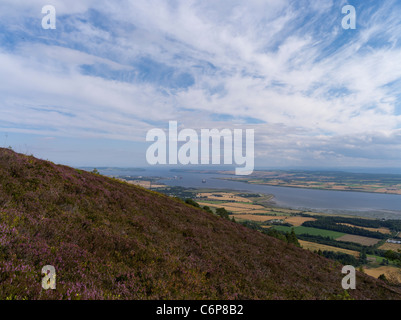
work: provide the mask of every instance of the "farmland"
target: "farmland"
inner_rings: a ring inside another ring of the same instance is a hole
[[[387,239],[398,239],[397,236],[401,230],[401,220],[381,220],[363,217],[315,212],[276,207],[271,203],[272,195],[259,194],[225,190],[186,188],[165,186],[156,189],[160,192],[183,199],[192,199],[190,203],[218,214],[218,210],[224,210],[227,218],[272,236],[284,239],[293,231],[297,239],[298,244],[306,250],[318,253],[328,258],[337,260],[341,263],[357,266],[363,266],[373,275],[380,276],[379,271],[386,267],[390,267],[401,271],[401,262],[393,261],[388,259],[386,252],[399,252],[401,245],[386,242]]]
[[[334,239],[336,239],[344,236],[345,234],[339,232],[328,230],[299,226],[295,227],[281,226],[274,226],[274,229],[285,232],[290,232],[292,228],[293,229],[294,229],[296,235],[300,235],[304,234],[321,236],[324,237],[328,237]]]
[[[378,193],[401,194],[401,175],[377,174],[354,173],[344,172],[327,172],[294,170],[288,171],[275,170],[273,171],[255,171],[250,175],[246,177],[228,177],[222,179],[240,181],[255,184],[277,186],[330,190],[337,191],[352,191]],[[219,171],[220,174],[233,174],[229,171]]]
[[[401,270],[397,265],[385,258],[385,252],[389,250],[396,252],[401,249],[401,245],[386,243],[385,240],[394,237],[401,228],[401,221],[384,221],[352,216],[329,214],[318,212],[311,212],[273,207],[269,202],[271,195],[246,194],[233,191],[218,190],[208,190],[192,190],[192,199],[196,201],[200,207],[208,208],[214,212],[220,208],[224,208],[229,213],[229,218],[265,233],[272,235],[276,232],[287,235],[293,231],[298,238],[299,245],[307,250],[320,253],[330,258],[338,258],[343,263],[347,264],[364,265],[371,275],[378,276],[389,270]]]

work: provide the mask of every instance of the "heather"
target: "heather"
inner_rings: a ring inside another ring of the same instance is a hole
[[[384,282],[358,272],[357,290],[350,290],[346,295],[341,286],[341,265],[335,262],[185,203],[151,191],[110,178],[41,160],[5,149],[0,149],[0,299],[331,299],[347,297],[358,299],[399,299],[401,295],[399,289],[390,287]],[[46,265],[53,265],[57,273],[57,290],[43,290],[41,286],[41,268]]]

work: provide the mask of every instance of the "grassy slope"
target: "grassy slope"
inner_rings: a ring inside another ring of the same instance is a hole
[[[342,293],[341,282],[343,276],[339,264],[244,227],[194,208],[159,194],[115,180],[14,153],[10,150],[0,149],[0,299],[65,299],[69,298],[94,299],[328,299]],[[351,296],[358,299],[383,299],[400,298],[401,294],[378,280],[358,273],[357,289],[350,292]],[[41,268],[48,264],[55,266],[57,274],[57,289],[45,291],[41,287]]]

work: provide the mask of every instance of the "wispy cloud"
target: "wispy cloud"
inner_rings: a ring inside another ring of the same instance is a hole
[[[43,1],[3,0],[0,6],[0,94],[1,110],[0,127],[5,131],[56,137],[85,137],[143,142],[147,130],[155,126],[164,127],[172,118],[185,127],[206,128],[242,126],[255,128],[257,143],[255,148],[258,164],[345,165],[360,163],[385,166],[400,160],[401,97],[401,47],[399,42],[401,5],[394,1],[354,1],[357,12],[357,30],[343,30],[341,25],[343,1],[296,1],[292,0],[244,1],[121,1],[117,3],[106,1],[48,1],[57,8],[57,30],[44,30],[41,26]]]

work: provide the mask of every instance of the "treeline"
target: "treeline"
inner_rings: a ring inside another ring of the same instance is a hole
[[[329,259],[335,260],[339,262],[344,265],[351,265],[355,267],[359,266],[365,263],[366,262],[361,259],[359,259],[354,256],[345,253],[329,251],[324,251],[318,250],[320,251],[315,251],[316,253]]]
[[[208,206],[203,206],[201,207],[197,202],[190,198],[189,198],[184,201],[186,204],[187,204],[203,210],[209,213],[214,214],[213,210]],[[217,208],[215,214],[223,218],[230,220],[229,215],[231,214],[224,208]],[[234,217],[232,217],[231,221],[236,222]],[[183,200],[179,199],[182,201],[183,201]]]
[[[392,250],[388,250],[384,253],[384,257],[389,260],[396,264],[397,266],[401,267],[401,252],[396,252]]]
[[[323,229],[335,231],[350,234],[362,236],[371,237],[379,239],[384,239],[389,237],[382,233],[368,230],[360,228],[341,224],[342,223],[352,223],[348,222],[338,221],[336,218],[338,217],[320,217],[315,221],[307,221],[302,224],[303,226]]]
[[[346,217],[335,216],[331,217],[319,217],[318,220],[323,220],[330,221],[333,223],[345,223],[354,225],[359,227],[378,228],[384,227],[389,229],[392,231],[401,231],[401,220],[390,220],[370,219],[366,219],[355,217]],[[312,217],[311,215],[305,214],[299,214],[302,216]],[[315,218],[317,216],[312,216]]]

